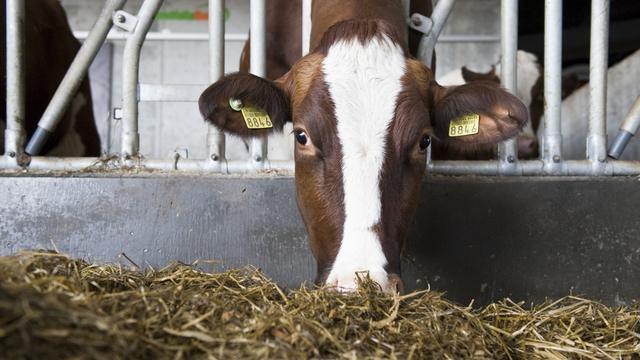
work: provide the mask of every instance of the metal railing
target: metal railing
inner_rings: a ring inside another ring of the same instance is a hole
[[[86,39],[83,45],[40,123],[42,130],[32,138],[26,151],[35,155],[38,151],[38,140],[54,129],[56,121],[64,111],[79,81],[102,43],[108,39],[126,41],[123,57],[123,118],[121,155],[107,158],[61,158],[38,156],[24,156],[24,66],[21,60],[24,53],[24,0],[7,0],[7,128],[5,132],[5,154],[0,157],[0,169],[79,170],[108,162],[116,168],[136,166],[151,170],[177,170],[222,173],[255,172],[266,169],[294,170],[293,161],[269,161],[265,140],[252,140],[249,160],[228,161],[225,157],[225,135],[212,126],[207,127],[207,158],[198,160],[176,157],[172,159],[148,159],[139,155],[138,101],[194,100],[203,87],[138,84],[138,72],[141,46],[145,40],[209,40],[209,79],[212,83],[224,74],[224,40],[242,41],[246,36],[235,34],[224,35],[224,0],[209,0],[209,35],[193,34],[149,33],[150,26],[164,0],[145,0],[136,17],[120,10],[126,0],[106,0],[101,14],[90,33],[75,33]],[[606,155],[606,88],[609,0],[592,0],[589,131],[586,141],[586,159],[566,161],[562,159],[561,104],[561,68],[562,0],[545,0],[545,54],[544,67],[545,129],[540,160],[518,160],[515,140],[500,144],[497,161],[427,161],[428,172],[442,174],[515,175],[640,175],[640,162],[608,159]],[[501,42],[503,67],[500,75],[503,86],[513,93],[516,87],[516,64],[518,0],[501,0],[501,36],[444,36],[437,38],[456,0],[439,0],[428,24],[422,24],[424,34],[419,51],[422,60],[429,63],[436,42]],[[250,71],[259,76],[266,75],[265,0],[251,0],[251,44]],[[622,128],[626,142],[636,132],[640,123],[640,99],[630,111]],[[308,52],[310,25],[310,0],[303,0],[303,53]],[[113,23],[127,32],[110,31]]]

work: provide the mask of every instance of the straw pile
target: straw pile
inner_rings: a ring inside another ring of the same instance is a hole
[[[94,265],[52,252],[30,252],[0,259],[0,358],[64,358],[118,359],[133,358],[175,359],[186,358],[346,358],[525,359],[534,358],[557,359],[640,359],[640,305],[614,309],[579,297],[568,297],[526,309],[520,304],[507,300],[479,309],[452,304],[434,292],[425,291],[403,295],[382,295],[376,292],[375,284],[365,280],[357,294],[339,294],[328,290],[303,288],[287,291],[281,289],[255,269],[247,268],[218,273],[204,273],[191,266],[176,264],[161,270],[136,271],[117,265]]]

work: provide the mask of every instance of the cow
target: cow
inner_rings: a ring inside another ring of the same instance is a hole
[[[281,129],[287,123],[293,123],[296,198],[317,266],[316,283],[348,292],[357,288],[358,273],[365,272],[386,291],[395,291],[393,279],[401,276],[400,257],[408,224],[414,215],[425,169],[426,155],[432,138],[437,138],[448,147],[458,152],[471,152],[494,146],[498,142],[517,135],[527,121],[527,109],[518,98],[491,82],[475,82],[455,87],[443,87],[436,82],[431,69],[411,56],[406,38],[407,28],[400,0],[325,0],[312,2],[311,52],[298,60],[287,72],[273,81],[245,73],[228,74],[207,88],[199,97],[199,108],[203,118],[225,132],[247,139],[266,136]],[[269,128],[249,129],[238,104],[260,110],[269,116]],[[475,133],[462,136],[449,136],[451,121],[459,122],[462,116],[472,120]]]
[[[57,0],[25,1],[25,55],[24,60],[26,89],[25,100],[26,116],[24,121],[27,137],[31,137],[37,128],[37,124],[80,47],[80,44],[69,27],[64,9]],[[51,136],[41,151],[42,155],[57,156],[99,156],[101,151],[100,141],[93,114],[91,93],[88,78],[84,78],[79,90]],[[0,37],[2,42],[0,58],[0,66],[4,75],[6,72],[6,43],[5,26],[1,26]],[[6,110],[6,77],[1,85],[2,113],[0,121],[0,132],[4,132]],[[0,133],[0,152],[4,154],[4,136]],[[1,15],[4,20],[5,13],[5,1],[2,1]]]
[[[528,122],[523,131],[518,137],[518,154],[520,158],[527,159],[538,157],[538,144],[536,132],[543,109],[542,76],[542,68],[535,54],[518,49],[516,57],[516,72],[517,84],[515,93],[529,109],[530,113],[530,122]],[[443,85],[459,85],[474,81],[489,81],[500,83],[501,63],[499,62],[491,67],[490,71],[484,73],[472,71],[465,66],[447,73],[437,80]],[[433,159],[447,158],[447,153],[435,153]],[[490,158],[495,154],[490,154]]]

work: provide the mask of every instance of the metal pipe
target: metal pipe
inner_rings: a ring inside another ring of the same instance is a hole
[[[438,37],[438,43],[496,43],[501,41],[501,37],[494,35],[481,35],[459,34],[443,34]]]
[[[552,174],[561,170],[562,152],[561,111],[561,66],[562,44],[562,0],[545,0],[544,69],[544,101],[545,105],[544,118],[544,124],[545,130],[542,147],[542,158],[548,173]]]
[[[405,22],[410,24],[411,22],[411,0],[402,0],[403,16],[405,20]],[[405,36],[404,40],[408,45],[409,41],[409,29],[405,29]]]
[[[518,34],[518,0],[501,0],[501,75],[501,85],[515,96],[517,87],[516,57]],[[507,174],[516,171],[517,153],[517,140],[515,139],[509,139],[499,144],[498,149],[498,156],[503,173]]]
[[[128,156],[137,155],[139,151],[138,112],[138,101],[137,92],[141,49],[146,35],[152,23],[155,16],[162,4],[164,0],[145,0],[142,4],[138,13],[138,21],[132,34],[126,41],[123,54],[122,75],[122,146],[121,151],[123,156]]]
[[[427,35],[423,35],[418,46],[418,58],[425,63],[428,67],[432,67],[432,57],[438,38],[455,3],[455,0],[438,0],[431,16],[433,22],[433,26],[430,33]]]
[[[551,175],[547,170],[546,164],[540,160],[526,160],[516,163],[517,171],[509,175],[536,176],[546,176],[550,175],[571,176],[617,175],[631,175],[640,174],[640,162],[636,161],[612,161],[605,164],[604,169],[596,171],[589,160],[575,160],[563,161]],[[427,170],[427,172],[444,175],[471,175],[494,176],[504,175],[501,171],[499,162],[493,161],[435,161]]]
[[[250,5],[250,31],[251,35],[250,44],[250,72],[255,75],[261,77],[266,77],[266,0],[251,0]],[[250,157],[249,162],[252,163],[255,169],[261,169],[265,167],[265,161],[267,157],[267,139],[253,138],[250,144]]]
[[[38,123],[38,127],[26,146],[26,151],[28,154],[35,155],[39,154],[50,135],[54,132],[60,120],[66,111],[86,76],[89,67],[99,50],[112,26],[112,14],[123,6],[126,0],[107,0],[100,13],[87,38],[82,45],[75,57]]]
[[[302,56],[308,54],[310,50],[310,46],[311,26],[312,26],[311,19],[311,0],[302,0]]]
[[[224,75],[224,67],[225,49],[224,45],[225,27],[224,12],[225,4],[225,0],[209,0],[209,80],[212,84]],[[208,157],[214,167],[221,167],[225,159],[225,134],[213,125],[209,123],[207,125],[207,141]]]
[[[609,156],[614,159],[618,159],[622,154],[629,141],[636,133],[640,127],[640,96],[638,96],[623,121],[620,127],[619,132],[612,145],[608,153]]]
[[[209,41],[209,33],[193,32],[179,32],[162,31],[158,32],[149,32],[144,41]],[[462,34],[441,34],[438,39],[438,43],[496,43],[501,41],[500,35],[484,35]],[[106,41],[126,41],[131,35],[127,32],[111,30],[107,36]],[[225,33],[225,41],[232,42],[243,42],[249,39],[248,33]],[[73,34],[76,39],[82,40],[86,39],[89,33],[88,31],[74,31]]]
[[[121,158],[70,157],[61,158],[57,157],[46,157],[36,156],[32,157],[27,171],[81,171],[94,170],[102,173],[112,171],[120,172],[134,169],[138,170],[161,171],[214,173],[246,173],[255,172],[255,168],[249,162],[241,160],[225,162],[224,166],[219,169],[212,169],[209,159],[162,159],[140,158],[125,160]],[[294,168],[294,161],[266,161],[263,170],[271,172],[275,171],[281,174],[293,174]],[[0,170],[15,170],[14,166],[7,160],[8,156],[0,156]]]
[[[161,31],[159,32],[148,32],[145,41],[209,41],[209,32],[179,32]],[[121,31],[115,31],[111,30],[107,35],[106,41],[122,41],[126,40],[131,36],[130,33]],[[225,41],[234,42],[243,42],[249,39],[248,33],[226,33],[224,37]],[[86,39],[89,33],[88,31],[74,31],[73,34],[76,39],[81,40]]]
[[[255,168],[249,162],[242,160],[228,162],[224,168],[219,171],[212,171],[209,159],[196,160],[179,158],[175,159],[157,159],[139,158],[128,160],[120,158],[107,159],[95,158],[70,158],[40,157],[36,156],[32,158],[27,171],[83,171],[92,170],[104,172],[112,171],[117,172],[126,171],[132,169],[154,171],[215,173],[246,173],[255,172]],[[568,160],[561,163],[560,170],[554,175],[569,176],[585,176],[602,175],[625,176],[640,175],[640,161],[621,161],[615,160],[605,163],[605,171],[596,172],[589,160]],[[499,161],[435,161],[426,169],[430,174],[453,175],[469,175],[502,176]],[[544,162],[540,160],[524,160],[517,163],[518,171],[513,175],[522,176],[548,176]],[[271,174],[275,171],[282,175],[292,175],[294,171],[294,161],[266,161],[263,169]],[[0,170],[16,170],[8,156],[0,156]]]
[[[591,0],[591,29],[590,60],[589,89],[589,132],[587,138],[587,158],[596,166],[606,161],[606,129],[607,79],[609,4],[609,0]]]
[[[11,158],[15,165],[17,157],[21,154],[25,138],[25,132],[24,125],[26,113],[25,108],[25,77],[26,73],[24,61],[25,47],[25,1],[21,0],[6,0],[6,50],[5,54],[6,58],[6,129],[4,135],[4,142],[5,154]]]

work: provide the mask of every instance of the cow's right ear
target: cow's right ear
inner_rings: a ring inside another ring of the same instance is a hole
[[[271,81],[246,73],[234,73],[225,76],[207,88],[201,95],[198,101],[200,112],[204,119],[224,131],[245,138],[266,136],[275,130],[281,131],[284,124],[291,121],[290,96],[283,86],[284,80]],[[273,127],[264,129],[252,129],[248,128],[241,111],[233,110],[230,105],[230,99],[240,100],[244,104],[252,105],[265,111],[270,117]]]

